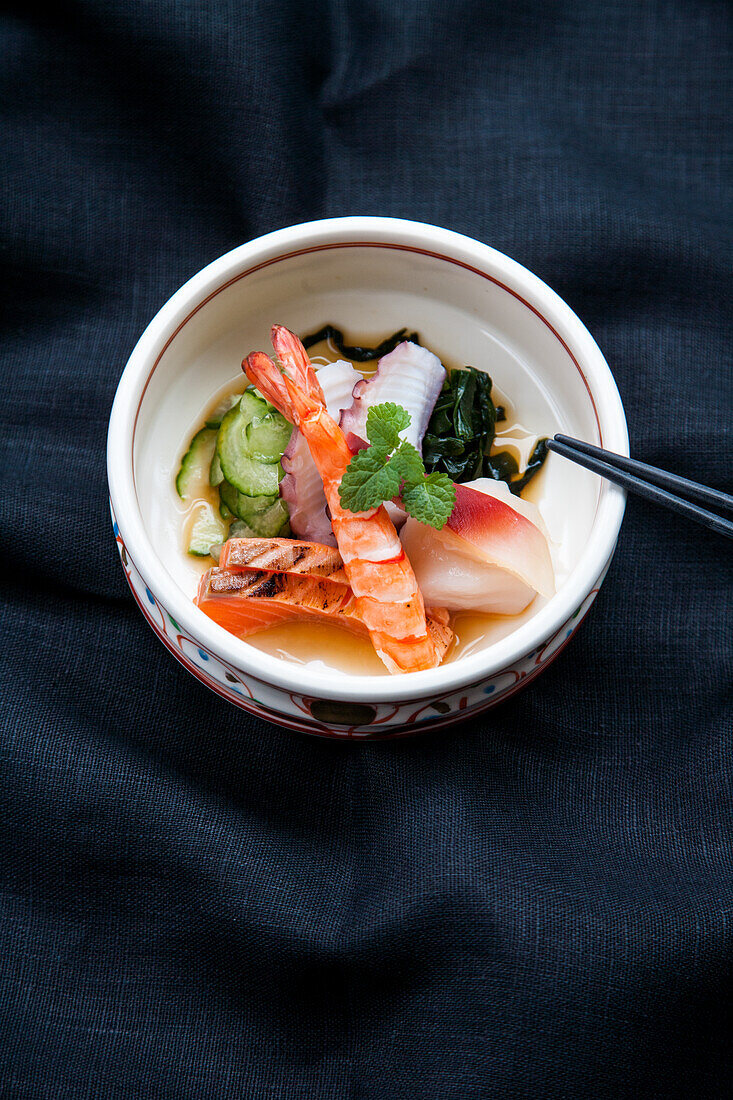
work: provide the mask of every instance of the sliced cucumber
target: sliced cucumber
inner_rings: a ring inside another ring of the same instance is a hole
[[[223,505],[227,507],[232,514],[239,519],[248,522],[253,515],[266,511],[278,497],[272,495],[252,496],[241,493],[225,480],[219,486],[220,495]]]
[[[225,480],[219,484],[219,491],[222,507],[226,507],[230,514],[236,516],[238,503],[239,492]]]
[[[210,467],[215,450],[217,435],[217,431],[209,428],[203,428],[194,435],[184,456],[175,483],[178,494],[183,500],[190,499],[194,494],[194,486],[206,473]]]
[[[211,461],[209,472],[209,483],[213,486],[219,485],[223,481],[224,476],[219,459],[218,452],[215,448]]]
[[[279,462],[289,442],[294,427],[278,412],[273,409],[262,416],[255,416],[248,425],[246,431],[247,444],[253,457],[262,463],[275,463]]]
[[[289,522],[289,511],[286,503],[278,497],[266,511],[253,514],[247,522],[259,538],[272,538],[282,534]]]
[[[230,526],[228,538],[273,538],[277,536],[284,537],[290,533],[288,512],[287,505],[278,498],[264,511],[252,515],[248,521],[237,519]]]
[[[283,471],[279,463],[261,463],[240,453],[235,463],[228,462],[224,451],[219,451],[220,461],[225,478],[241,493],[248,496],[276,496],[279,490],[279,484]]]
[[[257,537],[254,531],[245,521],[239,520],[235,520],[230,527],[227,540],[234,538],[252,538]]]
[[[208,556],[212,546],[222,543],[227,536],[227,525],[217,514],[210,504],[203,502],[199,508],[191,530],[188,549],[188,553],[197,556]]]
[[[209,419],[206,422],[206,428],[218,429],[226,413],[239,402],[241,394],[230,394],[219,403]]]
[[[275,432],[273,420],[262,427],[267,436],[268,457],[276,460],[263,462],[251,448],[248,437],[248,429],[255,420],[264,421],[271,412],[273,418],[281,416],[264,400],[251,391],[246,391],[239,405],[229,411],[223,419],[217,438],[216,449],[224,476],[236,489],[249,496],[276,495],[282,473],[279,461],[282,449],[276,455],[272,448]],[[281,418],[289,429],[287,439],[292,428]]]

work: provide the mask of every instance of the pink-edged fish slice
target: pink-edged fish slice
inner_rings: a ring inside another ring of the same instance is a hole
[[[550,597],[555,593],[554,573],[547,538],[537,526],[503,500],[465,485],[456,484],[456,503],[446,525],[438,534],[449,542],[453,538],[468,544],[479,557],[510,572],[543,596]]]

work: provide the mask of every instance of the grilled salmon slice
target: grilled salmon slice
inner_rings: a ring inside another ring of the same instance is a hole
[[[340,626],[358,635],[367,636],[368,630],[357,612],[357,602],[349,586],[332,578],[257,570],[241,567],[230,569],[220,567],[210,569],[201,578],[196,602],[201,610],[226,630],[242,638],[283,622],[305,620],[325,622]],[[441,661],[453,637],[447,613],[443,609],[430,609],[427,614],[428,631]]]
[[[242,567],[273,572],[324,577],[344,584],[348,583],[339,551],[334,547],[311,542],[282,538],[234,538],[224,542],[219,559],[220,568],[228,569]]]
[[[243,637],[284,621],[309,620],[335,623],[359,634],[367,634],[366,628],[357,614],[355,597],[348,585],[326,578],[260,570],[211,568],[201,579],[196,602],[200,609],[226,630]]]

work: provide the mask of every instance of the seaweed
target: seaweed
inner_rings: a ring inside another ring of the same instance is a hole
[[[486,373],[469,366],[453,369],[448,375],[434,407],[423,442],[423,458],[428,472],[446,472],[454,481],[463,482],[483,476],[485,463],[495,436],[496,408],[491,397],[492,381]]]
[[[490,454],[495,437],[496,424],[507,420],[504,406],[496,406],[491,398],[492,380],[485,372],[468,365],[450,370],[434,407],[422,445],[424,465],[428,473],[445,472],[455,482],[466,482],[482,477],[504,481],[515,495],[519,495],[541,468],[548,454],[547,440],[543,438],[537,441],[526,467],[520,476],[517,461],[508,450]],[[419,334],[402,328],[373,347],[346,344],[343,332],[330,323],[302,339],[306,350],[324,340],[330,340],[341,355],[355,362],[365,362],[382,358],[404,340],[420,344]]]
[[[510,490],[516,495],[520,495],[524,488],[539,471],[548,455],[549,451],[547,438],[544,437],[537,440],[524,472],[519,478],[508,482]]]
[[[450,371],[437,400],[423,442],[423,458],[427,472],[446,472],[455,482],[464,482],[483,477],[504,481],[514,494],[518,496],[543,465],[548,452],[546,439],[538,439],[525,469],[520,476],[517,461],[508,450],[490,454],[495,437],[496,423],[506,419],[504,406],[496,407],[491,397],[492,381],[488,374],[469,365]]]
[[[420,344],[419,335],[415,332],[409,333],[407,328],[402,328],[385,339],[378,345],[374,347],[351,345],[345,343],[343,332],[331,324],[326,324],[319,330],[303,338],[302,342],[306,350],[312,346],[324,340],[330,339],[339,352],[348,359],[357,362],[365,362],[380,358],[393,350],[396,346],[404,341]]]

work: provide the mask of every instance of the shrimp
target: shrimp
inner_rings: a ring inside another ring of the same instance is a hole
[[[384,505],[357,515],[342,508],[338,490],[341,479],[352,457],[343,431],[327,413],[323,394],[315,371],[299,338],[281,325],[272,328],[272,346],[287,373],[283,374],[269,357],[259,352],[249,355],[242,364],[248,379],[303,433],[322,479],[333,528],[348,580],[356,598],[359,615],[369,631],[375,650],[391,673],[430,669],[441,663],[442,647],[437,648],[427,627],[424,603],[413,571]]]

